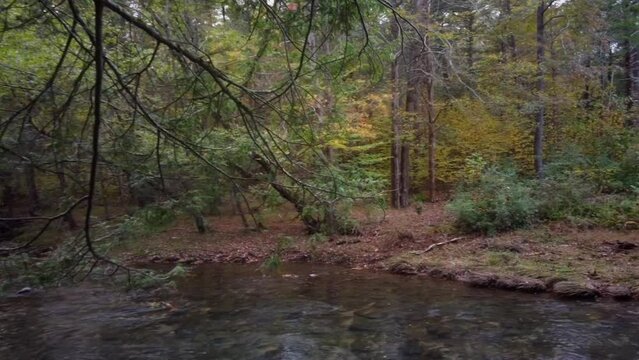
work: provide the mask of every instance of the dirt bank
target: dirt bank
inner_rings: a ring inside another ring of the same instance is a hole
[[[230,262],[253,263],[266,261],[274,255],[286,262],[313,262],[387,271],[405,275],[424,275],[460,281],[472,286],[495,288],[533,293],[550,292],[562,297],[588,299],[607,297],[620,300],[639,299],[639,232],[601,229],[582,229],[564,224],[555,224],[489,237],[456,234],[441,203],[424,205],[419,213],[415,209],[393,210],[385,212],[358,211],[356,215],[361,225],[361,236],[308,236],[292,210],[284,209],[264,215],[265,230],[255,231],[244,228],[239,217],[231,216],[212,217],[208,219],[211,232],[200,235],[188,219],[181,220],[168,230],[140,239],[120,244],[117,252],[132,262],[144,261],[195,264],[207,262]]]

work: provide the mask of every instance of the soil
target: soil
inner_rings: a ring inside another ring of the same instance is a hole
[[[639,230],[582,229],[562,222],[493,236],[465,235],[455,233],[451,218],[445,210],[445,202],[439,202],[401,210],[375,211],[359,209],[353,214],[360,224],[360,234],[356,236],[332,236],[308,235],[293,209],[284,207],[262,215],[264,230],[247,229],[237,215],[207,217],[209,232],[200,235],[191,219],[181,219],[165,231],[121,244],[116,251],[130,262],[150,262],[196,264],[206,262],[233,262],[248,263],[265,262],[274,255],[286,262],[310,262],[342,265],[358,269],[382,270],[407,275],[423,275],[460,281],[472,286],[495,288],[533,293],[549,292],[565,298],[589,299],[606,297],[620,300],[639,299]],[[446,243],[426,251],[431,244]]]

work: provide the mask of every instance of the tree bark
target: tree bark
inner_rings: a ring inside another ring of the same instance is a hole
[[[409,156],[410,147],[405,143],[404,136],[404,126],[401,111],[401,98],[402,94],[401,87],[400,62],[403,49],[400,49],[396,54],[393,60],[391,71],[392,101],[391,99],[392,122],[392,129],[393,137],[391,151],[391,206],[394,208],[403,208],[409,205],[409,193],[410,175]],[[406,111],[417,111],[416,101],[420,99],[413,96],[415,88],[413,91],[407,90],[406,107]],[[393,39],[397,39],[399,34],[399,28],[397,22],[391,22],[391,32]]]
[[[13,187],[9,184],[5,184],[3,189],[2,198],[3,208],[0,212],[3,217],[7,217],[9,218],[14,217],[15,213],[14,211],[15,205],[15,195]]]
[[[534,141],[534,165],[536,174],[539,178],[543,178],[544,174],[543,152],[544,138],[545,114],[544,91],[545,93],[545,73],[544,69],[545,53],[545,13],[553,1],[540,0],[537,8],[536,17],[536,38],[537,48],[536,52],[537,68],[537,80],[536,84],[538,107],[536,115],[536,119]]]
[[[67,184],[66,179],[64,164],[61,164],[56,161],[56,170],[58,178],[61,193],[66,199],[69,195],[68,192],[68,188]],[[63,219],[68,225],[70,230],[74,230],[78,228],[78,225],[73,215],[72,211],[68,211],[63,217]]]
[[[517,57],[517,51],[516,40],[514,35],[511,31],[509,25],[506,30],[508,31],[505,40],[500,40],[501,46],[502,57],[505,61],[508,57],[511,60],[515,60]],[[511,3],[510,0],[503,0],[501,4],[501,8],[503,16],[500,14],[500,19],[507,21],[510,26],[510,17],[512,13]],[[504,15],[507,19],[503,19]]]
[[[249,228],[249,224],[247,220],[246,216],[242,207],[238,193],[238,190],[236,186],[232,186],[232,195],[235,208],[236,212],[240,215],[244,228]]]
[[[401,149],[401,178],[400,182],[401,186],[400,199],[400,207],[403,208],[409,206],[410,182],[410,163],[409,159],[410,149],[409,145],[407,143],[403,143]]]
[[[258,154],[253,154],[253,158],[262,168],[269,178],[273,179],[270,183],[271,187],[283,198],[293,205],[300,216],[301,219],[305,225],[309,233],[319,233],[322,229],[322,224],[319,220],[305,214],[305,208],[307,205],[302,198],[285,186],[276,182],[274,179],[276,178],[276,172],[268,161],[268,160]]]
[[[331,54],[330,39],[318,39],[318,35],[315,31],[311,31],[308,36],[308,49],[315,71],[321,73],[315,79],[315,84],[317,88],[316,99],[314,107],[318,122],[318,129],[320,133],[325,129],[330,118],[334,110],[335,102],[332,90],[332,78],[330,74],[325,72],[317,65],[319,54]],[[327,163],[332,164],[335,159],[335,149],[331,145],[327,144],[323,146],[322,151]],[[323,76],[325,83],[321,82]],[[311,11],[317,11],[317,9],[311,9]]]
[[[629,40],[625,40],[624,43],[625,53],[624,62],[626,85],[627,109],[629,113],[630,117],[627,122],[629,127],[630,126],[634,127],[639,126],[639,119],[634,111],[639,103],[639,52],[637,48],[631,45]]]
[[[40,208],[40,199],[37,184],[35,167],[28,163],[25,167],[25,174],[24,174],[26,182],[28,194],[30,205],[29,210],[29,214],[34,217]]]
[[[402,176],[402,132],[400,108],[400,96],[399,55],[398,53],[394,58],[391,70],[392,92],[392,101],[391,105],[392,115],[392,125],[393,139],[391,151],[391,206],[394,208],[400,208],[402,203],[402,184],[401,180]]]
[[[206,225],[204,218],[201,214],[197,213],[198,214],[194,214],[194,218],[196,226],[198,233],[202,234],[206,233],[207,230]]]
[[[474,66],[474,32],[475,16],[474,12],[470,11],[467,15],[467,22],[466,24],[468,33],[466,39],[466,59],[468,71],[472,73]]]
[[[425,53],[424,70],[425,74],[424,85],[425,96],[424,111],[426,117],[428,136],[427,142],[428,146],[428,182],[427,189],[430,202],[435,202],[436,186],[436,140],[437,142],[434,108],[435,104],[434,73],[434,57],[428,32],[430,30],[431,16],[431,0],[426,0],[423,4],[424,8],[420,10],[425,12],[425,23],[427,30],[424,40]],[[469,53],[470,61],[469,66],[472,66],[472,41],[471,39]]]

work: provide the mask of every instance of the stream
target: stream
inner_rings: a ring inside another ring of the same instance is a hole
[[[178,284],[178,294],[161,301],[135,299],[130,295],[96,283],[49,290],[29,296],[0,299],[0,359],[639,359],[639,306],[635,303],[561,301],[546,295],[532,295],[493,290],[470,288],[457,283],[418,277],[406,277],[375,272],[351,270],[339,267],[302,264],[285,265],[279,273],[262,274],[258,267],[250,265],[217,264],[199,266]]]

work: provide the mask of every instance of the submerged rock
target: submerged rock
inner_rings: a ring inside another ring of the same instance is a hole
[[[420,269],[420,271],[428,276],[438,278],[450,280],[455,280],[457,275],[457,273],[453,270],[448,269],[444,268],[424,268]]]
[[[629,300],[632,298],[633,294],[631,289],[625,286],[615,285],[611,285],[606,287],[602,290],[603,295],[609,296],[617,300]]]
[[[553,285],[552,289],[554,293],[561,297],[567,298],[578,299],[594,299],[597,295],[597,291],[593,289],[589,288],[584,285],[575,282],[569,281],[559,281]]]
[[[416,268],[412,265],[404,261],[400,261],[391,265],[389,268],[389,271],[396,274],[411,275],[417,274],[417,272]]]
[[[474,287],[494,287],[496,282],[497,278],[494,274],[487,274],[468,272],[458,276],[458,280],[467,284]]]
[[[31,287],[24,287],[15,294],[20,295],[22,295],[23,296],[31,294],[33,290],[32,289]]]
[[[520,278],[500,277],[495,280],[494,286],[501,289],[519,291],[534,293],[545,292],[546,290],[546,284],[542,281],[538,279],[526,278]]]

